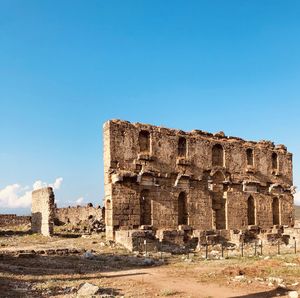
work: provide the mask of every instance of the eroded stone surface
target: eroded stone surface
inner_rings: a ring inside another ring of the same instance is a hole
[[[53,234],[54,216],[54,195],[53,191],[51,187],[46,187],[32,192],[32,205],[31,212],[32,210],[31,223],[31,230],[36,233],[40,233],[46,236],[50,236]]]
[[[270,141],[253,142],[234,137],[228,137],[222,132],[213,134],[197,130],[189,132],[118,120],[112,120],[104,123],[104,153],[106,232],[108,239],[114,239],[114,232],[120,230],[129,230],[138,229],[142,226],[147,226],[156,231],[160,229],[178,230],[180,226],[187,226],[195,230],[223,230],[246,229],[250,226],[257,226],[268,229],[276,225],[294,226],[293,203],[292,156],[283,144],[276,146]]]

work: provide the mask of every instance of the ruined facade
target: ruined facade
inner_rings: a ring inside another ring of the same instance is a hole
[[[80,206],[61,208],[55,208],[54,211],[54,215],[55,221],[61,224],[77,224],[80,222],[88,220],[92,218],[96,220],[102,220],[104,217],[104,209],[99,206],[93,207],[94,206],[90,203],[85,206]]]
[[[40,233],[46,236],[50,236],[53,234],[54,218],[54,195],[53,191],[51,187],[47,187],[45,188],[39,189],[32,192],[32,205],[31,212],[32,210],[31,221],[31,228],[32,232],[36,233]]]
[[[149,227],[153,230],[167,229],[179,230],[187,227],[196,231],[246,229],[253,225],[269,229],[275,225],[293,226],[294,221],[293,208],[293,199],[292,154],[288,152],[284,145],[275,145],[269,141],[252,142],[235,137],[226,137],[223,132],[212,134],[197,129],[190,132],[112,119],[104,124],[104,154],[106,231],[108,239],[114,239],[115,231],[139,229],[141,227]]]

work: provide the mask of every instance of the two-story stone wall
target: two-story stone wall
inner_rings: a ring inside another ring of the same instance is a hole
[[[197,129],[190,132],[112,119],[104,124],[104,154],[106,229],[108,238],[113,238],[115,230],[134,229],[147,225],[155,229],[167,228],[172,229],[187,225],[196,230],[244,229],[251,225],[257,225],[266,228],[276,225],[294,225],[292,183],[292,156],[283,145],[275,146],[272,142],[266,141],[254,142],[235,137],[226,137],[223,132],[212,134]]]

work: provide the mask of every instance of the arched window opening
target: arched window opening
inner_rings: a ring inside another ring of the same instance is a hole
[[[219,144],[217,144],[213,146],[212,151],[212,165],[215,166],[224,166],[224,152],[223,147]]]
[[[150,151],[150,133],[147,131],[141,131],[139,134],[139,146],[140,152],[147,153],[151,152]]]
[[[185,157],[186,155],[187,148],[186,143],[186,139],[184,137],[180,137],[178,141],[178,156],[181,157]]]
[[[247,165],[249,166],[253,166],[254,164],[254,160],[253,149],[249,148],[246,150],[247,160]]]
[[[179,195],[178,200],[178,225],[187,225],[188,223],[187,203],[187,198],[185,192],[181,192]]]
[[[215,184],[222,184],[225,180],[225,178],[222,172],[221,171],[217,171],[217,173],[216,171],[212,177],[214,185]]]
[[[280,223],[279,205],[279,200],[276,196],[274,199],[273,197],[272,206],[273,223],[273,225],[279,225]]]
[[[255,225],[255,204],[254,199],[251,195],[248,199],[247,204],[247,213],[248,221],[248,225]]]
[[[278,168],[278,157],[276,153],[274,151],[272,154],[272,168],[273,170],[277,170]]]
[[[149,195],[149,190],[142,190],[140,197],[140,225],[151,225],[152,223],[152,216],[151,199]]]

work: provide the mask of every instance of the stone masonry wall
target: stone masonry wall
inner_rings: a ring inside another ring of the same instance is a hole
[[[31,207],[32,215],[32,224],[31,228],[33,232],[42,234],[45,236],[50,236],[53,234],[54,216],[54,195],[53,191],[51,187],[47,187],[42,189],[36,190],[32,192],[32,209]]]
[[[235,137],[226,137],[223,132],[212,134],[197,129],[190,132],[112,119],[104,124],[104,169],[106,224],[107,239],[113,239],[115,230],[136,229],[143,225],[148,225],[155,230],[167,228],[176,229],[181,225],[187,225],[196,230],[206,230],[243,229],[251,225],[258,225],[264,228],[268,228],[274,225],[283,225],[294,226],[293,200],[292,154],[288,152],[284,145],[276,145],[269,141],[252,142]]]
[[[69,223],[74,225],[81,221],[85,221],[91,218],[92,217],[97,220],[100,220],[104,218],[103,209],[99,206],[93,207],[93,205],[89,203],[85,206],[81,206],[62,208],[55,208],[54,215],[55,221],[59,222],[60,223],[68,224]]]
[[[15,214],[1,214],[0,217],[0,227],[11,226],[26,225],[31,223],[31,217],[29,216],[18,216]]]

